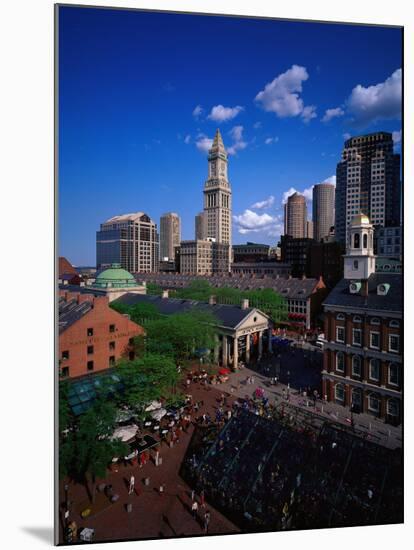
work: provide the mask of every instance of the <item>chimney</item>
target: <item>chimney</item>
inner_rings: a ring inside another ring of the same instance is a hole
[[[249,307],[249,300],[247,299],[242,299],[241,304],[241,309],[244,310],[248,309]]]
[[[164,290],[162,292],[162,298],[164,299],[169,298],[169,293],[168,289]]]
[[[209,305],[216,305],[216,297],[213,295],[212,294],[209,298]]]

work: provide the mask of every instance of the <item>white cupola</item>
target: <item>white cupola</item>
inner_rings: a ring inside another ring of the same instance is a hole
[[[373,250],[373,227],[368,217],[365,214],[361,213],[354,217],[348,230],[348,239],[346,253],[344,256],[344,278],[350,280],[367,280],[371,274],[375,272],[375,258]]]

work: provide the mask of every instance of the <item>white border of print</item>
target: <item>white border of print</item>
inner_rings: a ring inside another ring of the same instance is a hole
[[[6,354],[2,353],[1,446],[2,494],[0,516],[2,523],[2,547],[9,549],[42,548],[52,545],[53,505],[53,383],[52,377],[54,320],[53,291],[53,217],[54,209],[53,186],[53,2],[49,0],[8,1],[2,6],[0,45],[2,53],[1,150],[2,192],[1,217],[2,298],[1,302],[2,350],[6,347]],[[262,0],[183,0],[90,1],[84,4],[106,6],[238,14],[331,21],[405,25],[405,53],[414,52],[414,20],[410,15],[409,2],[394,0],[392,4],[371,1],[349,0],[345,3],[320,0],[279,3]],[[326,548],[334,545],[336,550],[362,547],[373,542],[377,550],[395,545],[405,549],[413,535],[413,503],[406,499],[406,525],[237,536],[197,539],[196,544],[202,550],[213,544],[241,550],[255,544],[288,546],[292,548]],[[413,484],[413,450],[411,430],[412,408],[406,398],[405,437],[406,470],[406,495]],[[406,155],[405,178],[410,184],[405,187],[405,206],[414,204],[412,156]],[[413,97],[413,64],[405,65],[405,98]],[[191,548],[196,541],[189,539],[168,540],[169,548]],[[405,280],[409,281],[413,266],[412,256],[406,246],[405,257]],[[414,217],[408,211],[405,220],[405,242],[413,233]],[[405,133],[405,151],[414,151],[413,132],[411,126]],[[166,550],[166,541],[140,542],[148,549]],[[405,311],[409,312],[414,304],[413,290],[406,286]],[[414,121],[413,102],[405,100],[405,122]],[[412,369],[405,369],[406,396],[414,386]],[[135,543],[112,543],[110,550],[131,548]],[[408,314],[404,329],[408,331],[414,326]]]

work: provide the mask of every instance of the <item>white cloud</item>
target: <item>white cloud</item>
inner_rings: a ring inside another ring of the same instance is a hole
[[[192,113],[193,117],[197,119],[200,117],[203,112],[203,109],[201,105],[197,105],[194,109]]]
[[[187,144],[189,144],[191,141],[191,135],[186,135],[184,139],[184,143]]]
[[[250,208],[255,209],[263,209],[268,208],[274,204],[275,198],[272,194],[271,196],[270,196],[266,199],[262,201],[259,201],[253,204]]]
[[[316,107],[312,105],[311,106],[307,106],[303,108],[303,110],[301,114],[302,119],[303,117],[304,122],[308,123],[310,120],[317,117],[316,111]]]
[[[265,88],[256,95],[255,100],[259,103],[265,111],[274,113],[281,118],[298,116],[301,115],[306,123],[317,115],[315,106],[305,106],[300,94],[302,91],[302,83],[309,78],[306,68],[298,65],[293,65],[290,69],[274,78],[273,80],[265,85]]]
[[[254,129],[258,129],[262,127],[262,123],[259,121],[258,121],[254,123],[253,126]]]
[[[199,134],[197,137],[196,144],[197,149],[201,151],[201,152],[208,153],[208,152],[211,148],[213,142],[213,138],[208,138],[207,136],[203,134]]]
[[[346,140],[347,140],[351,138],[351,134],[347,132],[343,134],[343,139]]]
[[[402,136],[402,131],[400,130],[398,131],[393,131],[392,134],[392,138],[395,146],[401,142]]]
[[[305,196],[306,200],[308,201],[312,201],[312,196],[313,184],[311,187],[307,188],[302,191],[299,191],[293,187],[290,187],[288,190],[283,193],[282,200],[282,204],[285,204],[290,196],[297,192],[298,193]]]
[[[219,122],[224,122],[232,119],[236,117],[240,112],[244,110],[244,107],[240,106],[230,107],[225,107],[221,105],[214,106],[211,111],[207,118],[214,121]]]
[[[265,139],[265,144],[268,145],[273,144],[271,143],[276,143],[280,140],[279,139],[276,135],[275,137],[269,137]]]
[[[379,120],[397,118],[401,118],[402,86],[402,69],[397,69],[394,73],[383,82],[366,87],[359,84],[352,91],[350,96],[346,102],[347,110],[352,117],[355,124],[364,126]]]
[[[329,183],[336,186],[336,175],[332,175],[324,180],[323,183]]]
[[[245,149],[247,146],[247,142],[243,138],[243,133],[244,127],[239,125],[240,126],[235,126],[230,130],[229,134],[233,140],[233,144],[227,148],[227,153],[230,155],[236,155],[237,151]]]
[[[341,107],[339,107],[335,108],[327,109],[322,119],[322,122],[328,122],[334,118],[340,117],[344,116],[345,112]]]
[[[233,219],[240,234],[257,233],[259,232],[268,235],[278,234],[278,226],[281,226],[281,216],[272,216],[266,213],[258,214],[247,208],[241,215],[234,215]]]

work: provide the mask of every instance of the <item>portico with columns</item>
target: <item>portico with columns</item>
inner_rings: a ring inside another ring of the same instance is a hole
[[[272,330],[273,326],[269,317],[259,310],[254,308],[250,309],[246,309],[246,315],[238,324],[233,327],[223,325],[219,326],[219,335],[215,345],[214,356],[223,367],[230,367],[237,368],[240,361],[249,363],[253,354],[260,360],[265,350],[270,353],[272,350]]]

